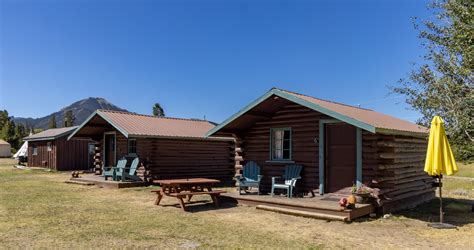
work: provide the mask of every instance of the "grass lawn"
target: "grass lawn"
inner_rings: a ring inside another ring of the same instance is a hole
[[[436,200],[420,207],[397,214],[388,219],[364,219],[350,223],[334,222],[290,216],[257,210],[251,207],[224,204],[221,209],[216,209],[210,204],[197,204],[192,207],[191,212],[183,213],[175,206],[176,200],[164,197],[163,203],[170,206],[153,206],[154,197],[149,191],[150,187],[118,190],[68,184],[62,183],[70,177],[68,173],[47,172],[39,170],[14,170],[12,160],[0,159],[0,247],[5,248],[96,248],[136,247],[141,248],[263,248],[267,249],[282,248],[384,248],[472,248],[472,238],[474,234],[474,215],[470,206],[458,201],[463,200],[474,199],[473,193],[465,194],[449,194],[453,190],[446,184],[446,195],[453,198],[446,200],[446,220],[459,226],[457,230],[439,231],[426,226],[427,222],[437,219],[438,208]],[[458,184],[455,188],[474,188],[470,182]],[[454,183],[459,180],[445,180],[446,183]]]
[[[458,164],[459,171],[458,171],[455,176],[465,177],[469,177],[474,178],[474,163],[467,164],[459,163]]]

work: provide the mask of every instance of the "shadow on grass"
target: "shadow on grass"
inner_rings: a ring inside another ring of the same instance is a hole
[[[473,210],[474,200],[464,199],[447,198],[443,198],[444,220],[446,222],[457,226],[461,226],[474,223],[474,212]],[[439,222],[439,199],[434,199],[429,202],[420,205],[414,208],[401,211],[394,215],[400,215],[412,219],[424,221],[428,223],[435,222]]]
[[[237,203],[233,202],[229,200],[224,197],[220,197],[219,200],[219,205],[217,208],[212,201],[203,200],[193,201],[188,202],[188,201],[185,202],[186,208],[186,212],[194,213],[199,212],[209,211],[216,210],[221,210],[226,209],[233,208],[237,206]],[[181,209],[181,208],[176,198],[176,204],[161,204],[158,206],[169,207],[176,207],[177,209]],[[172,197],[168,197],[166,198],[170,198]]]

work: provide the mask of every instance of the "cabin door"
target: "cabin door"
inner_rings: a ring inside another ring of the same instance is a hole
[[[356,180],[356,128],[352,126],[342,123],[333,123],[329,124],[326,124],[325,131],[325,158],[326,186],[328,192],[334,192],[352,186]]]
[[[115,166],[116,164],[116,141],[115,134],[105,134],[104,139],[104,166],[110,167],[111,166]]]

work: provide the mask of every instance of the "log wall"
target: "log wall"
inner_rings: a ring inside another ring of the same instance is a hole
[[[426,154],[427,142],[427,138],[411,137],[407,136],[375,134],[363,133],[363,152],[364,180],[377,191],[377,204],[383,213],[391,212],[402,209],[414,207],[434,197],[433,179],[424,172],[424,162]]]
[[[268,192],[271,187],[271,177],[283,175],[285,166],[289,163],[281,162],[279,163],[270,161],[270,128],[291,127],[292,141],[292,160],[297,164],[303,165],[302,178],[297,184],[297,192],[307,193],[319,188],[319,160],[318,156],[319,148],[314,139],[319,137],[319,119],[330,119],[330,117],[314,111],[308,108],[294,104],[290,104],[275,113],[275,115],[266,121],[258,122],[249,130],[245,134],[242,139],[241,154],[245,161],[255,161],[261,168],[263,178],[261,187],[263,192]],[[240,173],[241,166],[236,165],[237,172]]]
[[[362,161],[363,171],[363,183],[374,188],[377,194],[376,205],[384,212],[390,212],[405,208],[413,207],[434,197],[434,189],[432,185],[433,180],[423,170],[427,144],[427,138],[409,136],[374,134],[367,132],[363,132],[363,157]],[[297,184],[298,188],[297,192],[306,193],[317,190],[319,186],[319,145],[314,142],[314,138],[319,138],[319,120],[332,118],[299,105],[291,104],[276,112],[274,116],[265,121],[256,123],[251,129],[239,133],[235,154],[236,160],[235,167],[236,175],[240,175],[243,164],[247,161],[254,161],[261,166],[262,175],[264,175],[262,182],[262,192],[268,192],[271,187],[271,176],[282,176],[286,162],[270,162],[270,128],[292,127],[292,161],[303,166],[302,178]]]
[[[144,156],[147,161],[147,169],[154,180],[155,179],[192,178],[198,177],[219,179],[227,183],[230,183],[234,174],[233,168],[234,164],[234,143],[229,141],[191,140],[161,139],[143,140],[137,140],[137,151],[140,156]]]
[[[231,183],[234,175],[234,166],[235,162],[234,158],[235,146],[233,141],[184,139],[146,138],[136,138],[137,154],[140,159],[140,166],[138,175],[147,180],[156,179],[198,178],[198,177],[219,179],[225,183]],[[116,146],[117,160],[128,155],[128,139],[117,131],[116,136]]]

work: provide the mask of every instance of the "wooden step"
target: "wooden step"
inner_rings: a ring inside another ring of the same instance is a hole
[[[65,182],[65,183],[72,184],[77,184],[87,186],[91,186],[96,184],[94,183],[89,181],[75,180],[68,180],[66,181]]]
[[[275,212],[280,213],[298,216],[313,218],[320,219],[329,220],[342,221],[346,222],[350,221],[350,220],[349,216],[328,214],[327,213],[313,212],[303,211],[295,209],[291,209],[273,206],[263,205],[258,205],[257,204],[256,209]]]

